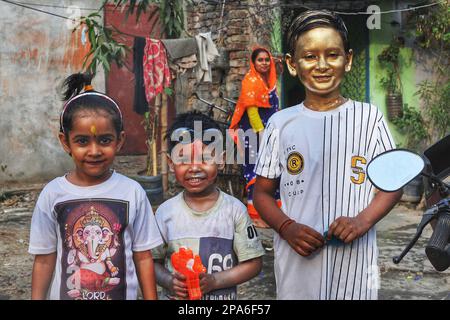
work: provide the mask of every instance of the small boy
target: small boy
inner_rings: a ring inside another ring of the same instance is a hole
[[[379,191],[374,197],[374,188],[366,176],[366,166],[376,155],[395,147],[382,113],[375,106],[345,98],[340,93],[340,84],[345,74],[350,71],[352,62],[352,51],[349,47],[347,30],[342,19],[333,13],[325,10],[312,10],[299,15],[290,26],[287,38],[289,53],[285,56],[290,75],[299,78],[305,88],[306,97],[303,103],[280,111],[271,117],[265,131],[259,156],[255,169],[257,175],[254,199],[254,204],[261,216],[276,232],[274,241],[275,257],[275,271],[278,299],[377,299],[378,274],[375,224],[389,212],[401,196],[401,192],[389,193]],[[279,183],[282,207],[278,208],[272,195]]]
[[[175,271],[171,263],[171,255],[182,247],[187,247],[200,256],[201,260],[207,271],[200,275],[200,287],[203,295],[202,299],[213,300],[228,300],[237,298],[237,285],[255,277],[261,270],[264,250],[245,207],[240,201],[218,189],[216,183],[218,171],[224,166],[216,160],[224,156],[220,151],[217,157],[207,153],[211,146],[206,136],[215,136],[214,142],[219,142],[218,137],[223,137],[218,124],[210,118],[198,112],[192,112],[179,115],[167,133],[170,143],[169,166],[179,184],[183,187],[184,191],[163,203],[156,211],[156,219],[165,244],[151,250],[155,260],[155,270],[157,283],[163,287],[162,298],[177,299],[184,299],[188,298],[186,279],[182,274]]]

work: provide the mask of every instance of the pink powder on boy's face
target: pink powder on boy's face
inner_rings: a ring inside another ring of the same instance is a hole
[[[181,154],[181,159],[187,159],[184,161],[175,161],[171,162],[171,167],[174,171],[177,182],[184,188],[187,193],[199,195],[200,194],[205,195],[216,190],[215,184],[218,172],[219,166],[215,161],[205,161],[202,158],[202,154],[205,147],[201,140],[196,140],[192,143],[185,146],[177,145],[181,147],[180,153],[186,152],[191,154],[187,157],[185,157]]]

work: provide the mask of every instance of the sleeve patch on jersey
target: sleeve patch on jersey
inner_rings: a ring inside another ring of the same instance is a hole
[[[302,155],[298,152],[291,152],[288,157],[287,162],[287,168],[288,172],[292,175],[296,175],[303,171],[304,165],[304,159]]]

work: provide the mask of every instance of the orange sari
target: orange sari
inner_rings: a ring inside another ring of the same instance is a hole
[[[239,123],[244,113],[248,107],[255,106],[261,108],[269,108],[272,106],[269,102],[269,94],[274,88],[277,82],[276,69],[274,61],[272,56],[268,50],[266,50],[270,58],[270,66],[268,82],[269,86],[267,86],[261,75],[256,70],[254,64],[250,57],[250,69],[242,81],[241,93],[236,105],[229,129],[237,129]],[[253,51],[257,49],[256,47]]]
[[[268,86],[258,71],[256,71],[254,64],[250,59],[250,69],[243,79],[241,91],[230,125],[230,133],[237,144],[240,151],[244,154],[245,162],[243,165],[244,177],[246,181],[247,207],[248,212],[254,223],[258,227],[268,228],[267,224],[260,217],[253,204],[253,191],[256,178],[254,171],[254,163],[249,162],[248,155],[253,152],[258,151],[259,147],[259,141],[254,146],[250,143],[242,143],[237,138],[237,129],[243,129],[244,131],[250,128],[249,119],[245,114],[248,107],[253,107],[264,108],[264,110],[258,111],[264,126],[271,115],[278,110],[279,100],[276,91],[276,86],[277,80],[275,63],[272,56],[266,49],[262,48],[269,54],[270,60],[270,65],[268,81]],[[278,190],[275,196],[280,207],[279,196]]]

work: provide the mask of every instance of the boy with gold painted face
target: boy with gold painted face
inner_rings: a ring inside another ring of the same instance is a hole
[[[278,299],[377,299],[378,272],[375,224],[389,212],[401,196],[401,192],[391,193],[379,192],[374,196],[374,188],[365,174],[366,166],[377,154],[396,147],[382,115],[376,106],[343,97],[340,93],[340,84],[345,74],[351,70],[353,52],[349,47],[347,29],[342,19],[335,14],[325,10],[312,10],[299,15],[290,26],[287,38],[289,52],[285,57],[291,76],[297,76],[305,87],[306,97],[301,104],[282,110],[271,117],[265,131],[261,149],[255,169],[257,176],[254,199],[254,203],[262,218],[277,232],[274,239],[275,255],[275,270]],[[282,207],[278,208],[272,195],[279,183]]]

